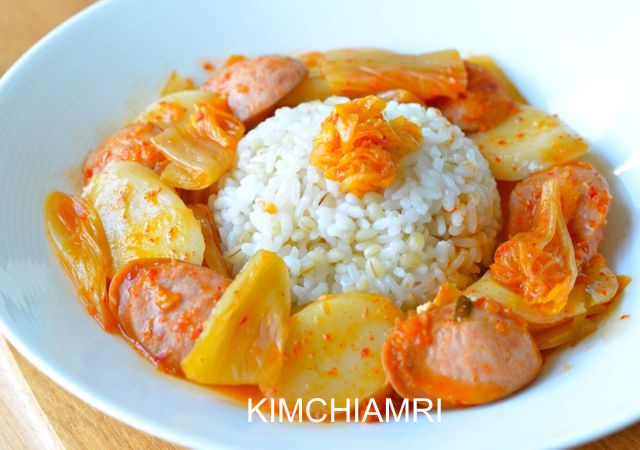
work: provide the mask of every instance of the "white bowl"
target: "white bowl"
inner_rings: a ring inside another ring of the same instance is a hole
[[[605,8],[583,2],[540,1],[525,8],[515,2],[480,2],[336,1],[132,2],[119,0],[97,4],[59,27],[24,55],[0,82],[0,330],[27,358],[62,386],[106,413],[160,437],[189,446],[297,448],[367,447],[535,448],[574,445],[630,424],[640,417],[639,301],[640,261],[640,155],[637,138],[640,71],[635,47],[640,40],[638,4],[630,1]],[[231,53],[257,54],[366,45],[415,52],[453,47],[469,53],[491,53],[535,106],[556,113],[594,144],[590,159],[605,173],[614,195],[603,251],[616,271],[637,278],[626,291],[621,306],[592,337],[550,359],[538,380],[524,391],[501,402],[475,408],[444,412],[442,423],[340,424],[331,425],[247,423],[247,410],[210,390],[158,372],[118,337],[105,334],[85,312],[46,242],[43,223],[43,199],[53,189],[69,190],[68,174],[78,167],[88,151],[157,96],[163,81],[172,68],[203,78],[199,66],[203,58],[222,57]],[[628,320],[618,320],[623,313],[632,315]]]

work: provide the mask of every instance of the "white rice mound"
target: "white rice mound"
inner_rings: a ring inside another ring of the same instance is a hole
[[[289,268],[293,301],[302,305],[324,294],[350,291],[373,292],[387,296],[400,306],[407,308],[432,299],[443,282],[452,281],[462,288],[476,279],[479,272],[490,263],[500,225],[500,203],[495,181],[486,161],[471,140],[442,116],[439,110],[418,105],[389,102],[384,112],[388,119],[402,115],[422,128],[423,141],[420,148],[404,157],[400,162],[393,185],[382,193],[367,193],[361,198],[340,192],[337,183],[324,179],[322,172],[309,163],[314,138],[319,133],[322,121],[332,112],[334,105],[349,99],[334,97],[323,102],[317,101],[302,104],[294,108],[282,108],[247,134],[239,143],[236,168],[222,181],[218,195],[209,200],[217,221],[225,254],[237,273],[258,249],[270,250],[281,256]],[[276,213],[265,212],[264,202],[271,202],[278,208]]]

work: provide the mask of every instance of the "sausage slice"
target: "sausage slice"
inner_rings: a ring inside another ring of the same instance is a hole
[[[383,365],[389,381],[399,395],[410,398],[441,398],[443,404],[449,406],[482,404],[507,396],[531,382],[538,374],[542,365],[541,355],[523,320],[512,315],[496,303],[481,299],[474,303],[466,317],[460,318],[456,316],[456,304],[452,303],[434,307],[397,323],[383,350]]]
[[[112,161],[131,161],[140,163],[152,169],[157,165],[162,163],[167,160],[162,153],[151,143],[151,138],[158,134],[163,130],[151,124],[140,122],[135,122],[125,126],[108,138],[89,154],[85,161],[83,169],[85,184],[89,181],[93,175],[101,171],[106,165]]]
[[[283,56],[271,55],[241,61],[224,68],[219,74],[215,75],[204,83],[201,88],[207,91],[216,92],[226,97],[228,105],[236,117],[245,122],[268,110],[295,87],[307,74],[307,67],[299,60]]]
[[[111,283],[109,295],[111,308],[117,316],[122,333],[136,344],[151,359],[163,370],[174,373],[180,373],[180,362],[190,351],[212,309],[224,292],[230,281],[227,277],[208,268],[187,263],[179,260],[159,259],[136,260],[123,267],[116,275]]]
[[[509,116],[517,111],[518,107],[516,103],[510,96],[507,88],[501,80],[487,69],[477,64],[465,61],[468,78],[467,92],[456,99],[442,99],[434,102],[433,106],[437,107],[448,120],[459,127],[466,133],[470,133],[487,130],[493,128]]]

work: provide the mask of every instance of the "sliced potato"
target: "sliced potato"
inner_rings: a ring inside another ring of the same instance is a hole
[[[288,269],[280,257],[269,251],[258,251],[235,278],[216,305],[191,351],[180,363],[186,378],[199,383],[226,385],[253,384],[270,384],[274,382],[280,371],[287,332],[290,306]]]
[[[177,194],[160,180],[157,174],[149,168],[133,162],[112,162],[101,172],[95,175],[84,190],[83,195],[96,209],[102,221],[108,239],[114,266],[111,275],[129,261],[145,258],[170,258],[182,260],[198,265],[202,263],[205,245],[203,235],[198,221]]]
[[[486,298],[497,302],[510,309],[529,323],[541,325],[554,323],[569,317],[567,310],[573,311],[573,308],[577,308],[576,314],[585,310],[579,305],[573,305],[569,300],[564,310],[557,314],[550,316],[544,314],[524,300],[523,296],[511,290],[500,283],[492,277],[489,270],[480,279],[464,290],[463,294],[472,300],[477,300],[481,298]]]
[[[342,294],[322,297],[298,312],[292,317],[290,335],[286,346],[284,362],[280,376],[275,384],[264,391],[272,397],[283,398],[292,404],[300,397],[305,405],[311,398],[320,398],[326,401],[326,408],[316,401],[309,406],[314,414],[321,413],[329,408],[332,398],[336,407],[345,407],[347,399],[365,399],[380,393],[387,385],[381,361],[382,348],[394,325],[395,319],[403,316],[402,311],[389,300],[379,295],[350,292]]]
[[[567,163],[577,158],[588,151],[589,146],[587,142],[572,131],[556,116],[548,114],[527,105],[521,105],[519,112],[511,116],[491,130],[474,134],[470,136],[489,163],[493,175],[497,180],[517,181],[525,178],[529,175],[556,165]]]
[[[164,129],[170,126],[183,126],[187,124],[195,109],[195,104],[208,102],[215,98],[215,94],[199,90],[189,90],[176,92],[163,96],[152,104],[138,117],[138,121],[151,123]],[[167,112],[175,111],[171,116],[167,116]],[[178,114],[178,110],[183,112]]]
[[[539,350],[547,350],[558,347],[562,345],[574,343],[585,337],[595,331],[597,327],[595,323],[582,314],[571,319],[562,322],[554,326],[545,328],[540,331],[534,332],[533,337]]]
[[[171,94],[177,92],[188,90],[194,90],[195,88],[194,84],[192,79],[181,75],[177,72],[173,71],[170,75],[162,90],[161,95],[163,96]]]
[[[329,83],[326,79],[321,67],[322,63],[326,60],[324,53],[318,52],[309,52],[296,57],[303,62],[307,69],[307,76],[301,81],[287,94],[276,104],[276,109],[283,106],[288,106],[293,107],[305,102],[316,100],[323,100],[333,95]]]
[[[333,95],[328,82],[323,75],[317,76],[308,75],[295,87],[276,104],[276,108],[287,106],[293,107],[305,102],[316,100],[323,100]]]
[[[570,318],[584,314],[590,314],[590,309],[610,301],[616,294],[619,284],[617,278],[608,267],[605,258],[598,254],[582,266],[582,273],[577,279],[569,295],[567,303],[563,310],[556,314],[550,315],[543,314],[533,305],[528,304],[521,295],[504,286],[494,279],[489,270],[476,282],[464,290],[463,294],[473,300],[481,298],[487,298],[495,301],[510,309],[534,327],[546,327]]]

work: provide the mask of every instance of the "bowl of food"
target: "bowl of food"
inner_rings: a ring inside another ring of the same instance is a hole
[[[441,5],[350,2],[346,4],[165,2],[149,7],[111,0],[97,4],[61,26],[23,56],[0,81],[0,207],[0,330],[28,359],[66,389],[105,412],[160,437],[192,447],[405,446],[524,448],[571,446],[627,425],[640,417],[639,364],[631,356],[637,340],[637,291],[640,210],[636,202],[640,165],[632,137],[639,67],[630,57],[638,11],[602,13],[579,6],[586,20],[567,26],[571,5],[536,8],[526,20],[554,31],[546,37],[523,32],[517,10],[456,1],[456,10]],[[606,43],[589,31],[595,21],[609,36]]]

